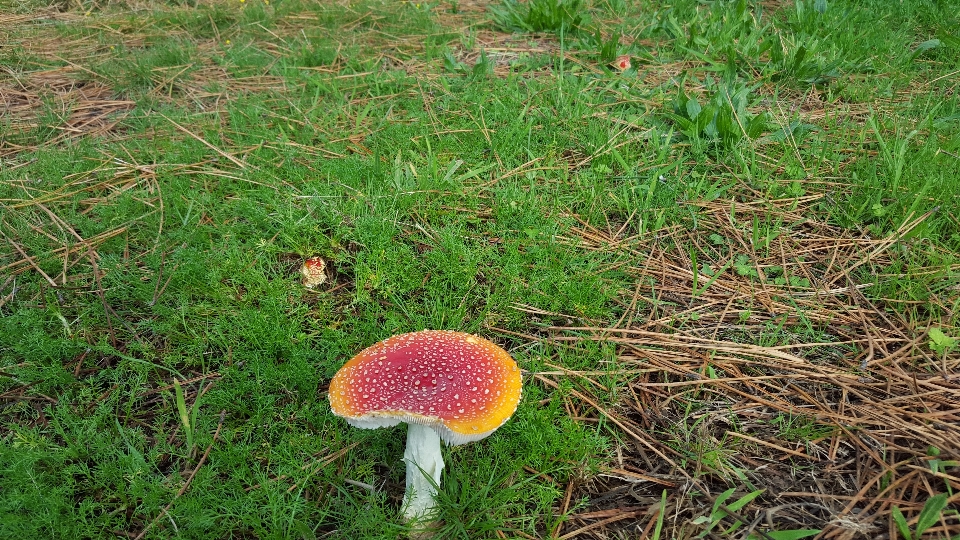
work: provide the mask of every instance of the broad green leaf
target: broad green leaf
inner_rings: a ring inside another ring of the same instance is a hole
[[[944,347],[953,345],[955,341],[954,339],[944,334],[941,329],[937,328],[931,328],[928,332],[928,334],[931,339],[936,345]]]
[[[176,403],[181,421],[184,425],[185,429],[189,430],[191,428],[190,419],[186,408],[184,392],[178,380],[174,379],[174,383],[176,399]]]
[[[713,512],[715,513],[719,508],[722,504],[734,494],[736,488],[731,488],[718,495],[714,503]]]
[[[893,507],[891,513],[894,520],[896,524],[898,529],[905,540],[914,540],[910,532],[906,519],[898,507]]]
[[[706,367],[706,374],[709,379],[717,379],[719,378],[715,370],[712,366],[708,365]]]
[[[757,490],[747,494],[735,502],[727,506],[731,511],[737,511],[745,506],[755,499],[765,491],[761,489],[762,490]]]
[[[943,129],[947,128],[950,123],[960,120],[960,113],[937,118],[933,120],[933,124],[935,128],[939,129]],[[960,48],[960,46],[957,47]]]
[[[697,118],[700,113],[702,108],[695,98],[690,98],[686,103],[686,109],[687,117],[692,120]]]
[[[731,488],[718,497],[713,514],[711,515],[712,521],[710,529],[717,524],[724,518],[728,516],[729,512],[737,512],[765,491],[763,490],[757,490],[747,494],[724,508],[720,508],[724,501],[732,495],[733,489]],[[722,533],[722,537],[730,537],[734,531],[742,525],[742,522],[738,520],[728,529]]]
[[[924,506],[920,514],[916,528],[916,535],[918,538],[930,527],[939,520],[942,510],[946,507],[948,495],[944,492],[929,499]]]
[[[794,57],[793,67],[793,71],[799,71],[802,64],[807,55],[807,48],[801,45],[797,50]]]
[[[938,37],[941,41],[942,45],[948,47],[955,49],[960,49],[960,36],[956,36],[946,32],[947,31],[938,32]]]
[[[923,42],[917,46],[917,47],[913,52],[910,58],[911,62],[923,53],[928,50],[940,47],[942,42],[938,39],[934,38]]]
[[[929,347],[938,354],[942,354],[956,345],[956,339],[950,336],[947,336],[940,328],[933,327],[928,330],[928,337],[930,338]]]
[[[464,164],[464,160],[457,159],[449,165],[442,181],[443,184],[448,184],[452,183],[453,174],[454,175],[458,168]]]

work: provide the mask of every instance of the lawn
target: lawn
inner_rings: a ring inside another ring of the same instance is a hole
[[[404,427],[361,431],[332,414],[326,392],[333,374],[360,350],[396,334],[428,328],[480,334],[508,351],[523,371],[521,402],[513,418],[485,440],[445,449],[435,539],[675,539],[944,539],[960,537],[960,15],[946,0],[669,0],[451,0],[420,3],[394,0],[0,0],[0,538],[405,538],[411,526],[402,519]],[[325,260],[326,282],[307,289],[299,271],[310,256]]]

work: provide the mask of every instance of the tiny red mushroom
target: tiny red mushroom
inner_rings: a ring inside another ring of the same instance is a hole
[[[394,336],[364,349],[341,368],[330,383],[329,396],[332,411],[353,426],[368,429],[393,426],[403,422],[408,423],[407,444],[403,459],[407,462],[404,514],[407,519],[421,519],[434,508],[435,485],[439,485],[443,464],[440,446],[441,439],[449,445],[459,445],[485,438],[506,422],[515,411],[521,395],[521,375],[518,366],[506,351],[486,339],[462,332],[426,330]]]
[[[613,64],[614,67],[620,71],[624,71],[631,68],[630,55],[622,55],[617,58]]]

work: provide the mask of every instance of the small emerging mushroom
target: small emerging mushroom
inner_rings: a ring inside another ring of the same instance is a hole
[[[326,275],[325,271],[326,263],[321,257],[310,257],[305,260],[301,270],[303,277],[302,283],[304,287],[312,289],[322,284],[326,281]]]
[[[619,71],[624,71],[630,69],[631,66],[630,57],[629,55],[622,55],[618,56],[612,65]]]
[[[480,440],[491,434],[508,420],[516,410],[521,394],[521,372],[507,352],[488,340],[462,332],[425,330],[395,336],[364,349],[341,368],[330,382],[329,397],[333,413],[344,418],[352,426],[368,429],[393,426],[403,422],[408,423],[407,442],[404,458],[406,465],[406,491],[404,499],[404,516],[411,520],[424,518],[434,509],[436,491],[444,465],[441,452],[440,439],[452,446]]]

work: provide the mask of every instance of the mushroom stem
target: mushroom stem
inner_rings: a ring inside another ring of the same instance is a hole
[[[406,487],[404,509],[404,515],[407,520],[421,519],[433,510],[435,503],[435,497],[444,465],[441,450],[441,440],[437,432],[431,427],[420,424],[408,423],[407,441],[404,457],[406,464]]]

